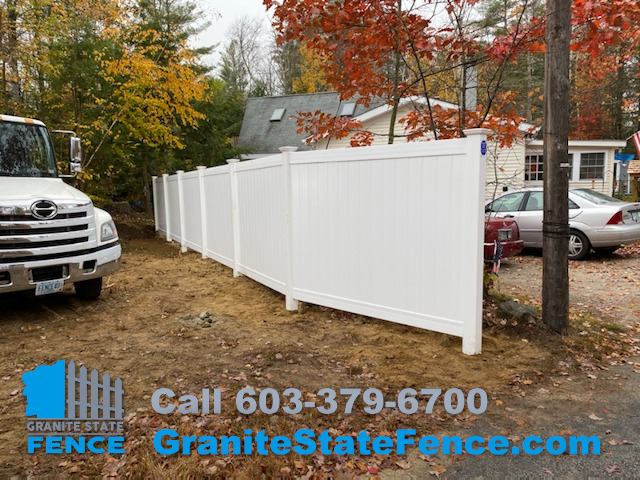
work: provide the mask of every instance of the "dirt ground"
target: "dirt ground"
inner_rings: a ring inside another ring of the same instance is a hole
[[[242,417],[228,404],[220,417],[197,417],[159,416],[150,410],[150,396],[157,388],[167,387],[178,393],[199,394],[202,388],[222,388],[225,401],[244,386],[279,390],[293,386],[310,395],[322,388],[374,387],[392,395],[404,388],[484,388],[489,394],[490,409],[502,405],[508,396],[521,397],[540,389],[549,389],[567,372],[578,372],[575,383],[566,386],[565,395],[579,393],[587,381],[594,388],[583,367],[618,358],[618,351],[635,345],[636,330],[622,333],[624,341],[604,347],[583,342],[584,334],[560,338],[538,325],[516,325],[497,319],[491,305],[487,305],[482,355],[470,357],[462,354],[460,339],[316,306],[294,313],[285,311],[283,296],[245,277],[234,279],[228,268],[192,252],[181,254],[178,247],[155,236],[151,228],[121,221],[120,228],[124,247],[122,271],[106,279],[102,297],[94,302],[80,301],[69,288],[60,294],[35,298],[31,293],[0,295],[0,446],[0,476],[59,474],[162,477],[184,475],[252,478],[258,476],[325,476],[371,474],[387,468],[406,468],[402,459],[315,458],[311,461],[289,455],[279,459],[211,459],[163,457],[150,451],[150,440],[159,425],[177,425],[185,431],[235,432],[239,429],[266,426],[268,435],[305,425],[356,433],[360,427],[386,432],[405,424],[422,431],[456,431],[476,421],[472,415],[453,417],[439,411],[433,416],[410,417],[390,410],[373,418],[366,415],[283,415]],[[51,364],[63,358],[124,380],[128,454],[116,458],[92,455],[27,455],[26,443],[25,400],[21,375],[41,364]],[[502,293],[525,294],[535,306],[536,284],[526,269],[536,269],[537,257],[522,257],[504,264],[500,287]],[[575,307],[599,304],[598,311],[617,305],[594,284],[591,269],[600,269],[596,260],[572,268],[587,275],[584,282],[600,293],[578,298]],[[620,295],[617,303],[627,302],[622,319],[631,328],[639,318],[630,297]],[[631,252],[624,268],[629,270],[629,292],[635,286],[639,254]],[[205,327],[182,320],[189,314],[196,315],[207,311],[212,322]],[[435,465],[434,475],[447,471],[443,465]],[[610,277],[603,277],[603,285],[612,283]]]

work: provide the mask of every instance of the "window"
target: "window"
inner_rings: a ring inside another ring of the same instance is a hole
[[[543,181],[543,154],[535,155],[527,155],[525,158],[525,181]]]
[[[353,115],[355,111],[356,104],[354,102],[342,104],[340,111],[339,116],[353,116]]]
[[[277,121],[281,121],[284,115],[286,109],[284,108],[276,108],[273,112],[271,117],[270,120],[272,122]]]
[[[590,189],[582,188],[572,190],[572,192],[578,196],[587,200],[592,203],[599,205],[604,205],[612,203],[625,203],[620,200]]]
[[[525,192],[516,192],[518,193],[508,194],[503,196],[497,199],[491,204],[486,207],[485,212],[501,212],[518,211],[523,199]]]
[[[531,192],[525,206],[525,211],[539,211],[543,210],[543,191],[535,191]]]
[[[41,177],[57,177],[57,172],[54,151],[47,129],[43,126],[0,121],[0,176]]]
[[[580,160],[580,180],[602,180],[604,177],[605,155],[604,153],[582,153]]]

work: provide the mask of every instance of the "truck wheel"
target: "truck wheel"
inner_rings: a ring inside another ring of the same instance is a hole
[[[577,230],[571,230],[570,234],[569,243],[569,254],[568,256],[570,260],[581,260],[587,256],[591,248],[590,243],[587,237],[581,232]]]
[[[87,300],[93,300],[97,299],[100,295],[102,287],[102,277],[78,282],[74,283],[76,294],[79,298]]]

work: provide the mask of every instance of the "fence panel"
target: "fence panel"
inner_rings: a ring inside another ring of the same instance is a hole
[[[170,176],[167,181],[169,219],[170,239],[181,243],[180,228],[180,208],[179,197],[178,180],[177,176]]]
[[[162,231],[164,218],[168,218],[169,238],[180,241],[180,232],[184,231],[185,245],[221,262],[285,295],[287,309],[295,309],[297,299],[318,304],[463,337],[463,353],[480,353],[482,313],[483,211],[487,130],[469,130],[465,139],[366,148],[300,152],[283,147],[283,154],[243,163],[229,160],[229,165],[156,179],[156,227]],[[179,205],[178,176],[182,179],[183,205]]]
[[[199,176],[197,171],[186,173],[182,175],[183,187],[183,192],[185,204],[185,235],[184,244],[191,249],[201,253],[203,248],[202,237],[201,206],[200,199]]]
[[[165,204],[163,182],[163,177],[153,177],[152,182],[153,182],[154,206],[154,211],[156,230],[166,234]]]
[[[455,212],[468,207],[469,199],[454,188],[454,180],[466,166],[466,141],[449,142],[449,150],[445,155],[440,144],[373,148],[359,156],[349,150],[337,155],[329,150],[311,154],[295,153],[292,160],[293,216],[294,295],[297,299],[460,336],[464,332],[458,286],[465,283],[466,267],[460,261],[457,252],[473,247],[468,240],[469,225],[461,225]]]
[[[232,211],[231,200],[231,191],[229,173],[229,165],[207,169],[204,173],[204,187],[207,218],[204,227],[207,233],[207,248],[205,252],[207,257],[212,258],[229,267],[233,268],[233,260],[234,256],[233,243]]]
[[[285,182],[281,157],[277,156],[237,165],[238,210],[240,237],[239,271],[249,277],[281,293],[285,293],[286,258],[285,199]]]

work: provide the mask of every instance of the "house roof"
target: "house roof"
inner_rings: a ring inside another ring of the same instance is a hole
[[[297,133],[298,127],[293,117],[299,112],[311,112],[320,111],[327,114],[338,115],[346,104],[354,103],[355,99],[341,101],[338,92],[324,92],[320,93],[267,97],[253,97],[248,99],[237,147],[251,148],[255,154],[266,154],[279,153],[279,148],[283,146],[294,146],[301,150],[311,150],[311,146],[305,143],[306,133]],[[380,100],[367,107],[357,103],[351,116],[358,117],[385,104],[384,100]],[[276,109],[286,109],[278,121]]]
[[[307,133],[297,133],[298,126],[294,117],[300,112],[313,112],[318,111],[339,117],[344,107],[352,103],[352,109],[346,113],[364,123],[372,120],[391,111],[393,107],[381,98],[374,101],[367,107],[357,103],[355,99],[341,101],[338,92],[323,92],[319,93],[264,97],[252,97],[248,99],[238,142],[238,147],[251,149],[254,156],[258,156],[279,153],[279,148],[283,146],[296,146],[300,151],[309,150],[314,147],[305,141],[308,137]],[[427,101],[422,97],[411,97],[401,99],[400,106],[417,103],[425,105]],[[437,99],[430,99],[431,105],[439,105],[445,109],[459,108],[454,104]],[[525,134],[537,129],[532,125],[524,122],[519,125],[519,129]]]

